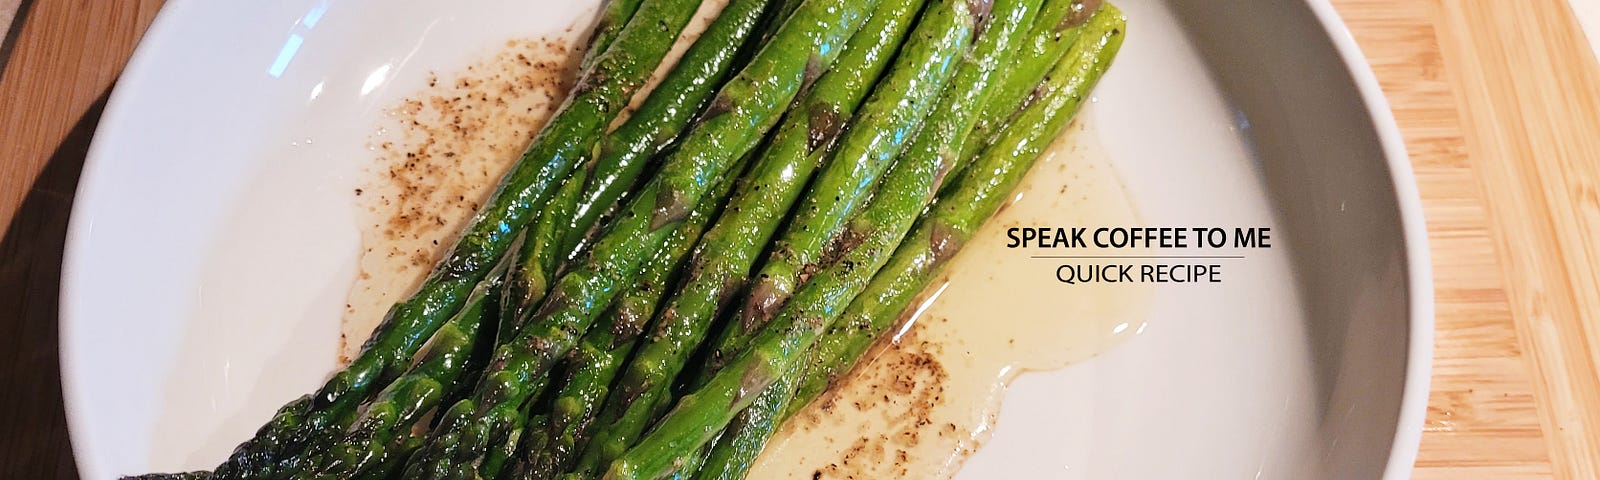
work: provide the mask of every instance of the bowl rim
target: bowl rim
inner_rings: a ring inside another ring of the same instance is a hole
[[[1375,74],[1348,27],[1329,0],[1304,0],[1321,24],[1347,69],[1368,113],[1387,164],[1398,207],[1406,256],[1408,299],[1408,344],[1406,352],[1405,379],[1396,430],[1383,476],[1384,480],[1403,480],[1411,477],[1420,445],[1430,389],[1435,323],[1435,307],[1431,255],[1421,198],[1414,171],[1397,122]]]
[[[1410,479],[1420,444],[1430,385],[1435,319],[1432,265],[1420,194],[1401,132],[1376,77],[1353,36],[1329,0],[1303,0],[1325,30],[1359,94],[1368,113],[1385,158],[1397,202],[1406,257],[1408,297],[1408,343],[1405,376],[1398,421],[1383,476],[1385,480]],[[78,255],[87,245],[94,218],[83,199],[93,196],[94,186],[106,180],[99,165],[110,155],[106,143],[92,140],[85,158],[67,228],[58,301],[58,347],[62,393],[69,438],[80,438],[89,429],[80,410],[87,402],[79,382],[86,376],[78,374],[84,366],[75,361],[79,323],[65,321],[76,316],[70,279],[80,275]],[[122,92],[136,90],[137,80],[124,83],[123,78],[149,78],[150,58],[156,47],[144,39],[157,38],[191,1],[171,0],[158,12],[118,78],[96,128],[96,140],[101,127],[117,123],[128,111],[129,96]],[[108,478],[115,474],[98,469],[104,462],[93,461],[94,454],[81,441],[71,441],[73,457],[81,477]]]
[[[89,429],[82,409],[89,404],[85,388],[80,384],[87,376],[81,372],[89,366],[79,364],[78,347],[82,322],[67,321],[79,317],[75,304],[71,279],[83,275],[79,270],[84,261],[79,253],[86,250],[92,230],[95,215],[88,210],[86,199],[96,196],[96,186],[108,180],[103,165],[111,155],[107,142],[101,141],[101,135],[107,126],[122,122],[128,113],[131,94],[125,93],[137,90],[143,79],[159,77],[151,74],[157,42],[150,39],[160,37],[181,14],[175,13],[193,3],[185,0],[169,0],[160,8],[144,32],[110,92],[85,156],[69,216],[62,261],[58,300],[58,360],[60,367],[62,395],[70,445],[80,478],[118,478],[118,474],[101,468],[106,464],[82,441]]]

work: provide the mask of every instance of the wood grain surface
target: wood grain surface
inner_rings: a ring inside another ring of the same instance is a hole
[[[1551,468],[1561,478],[1600,480],[1600,324],[1600,180],[1600,67],[1566,2],[1552,0],[1523,2],[1479,0],[1436,11],[1442,55],[1448,68],[1458,106],[1469,162],[1479,175],[1496,256],[1504,282],[1504,293],[1530,382]],[[1475,379],[1468,370],[1458,383],[1441,385],[1470,388]]]
[[[32,0],[20,10],[25,16],[12,45],[0,47],[0,52],[11,51],[9,58],[0,58],[0,161],[0,285],[0,413],[0,479],[39,479],[76,478],[61,400],[57,347],[57,302],[62,244],[78,175],[107,94],[141,34],[159,7],[160,1]]]
[[[1420,479],[1600,479],[1600,263],[1600,69],[1564,0],[1333,0],[1375,70],[1398,119],[1416,171],[1429,226],[1435,273],[1438,324],[1432,393],[1415,476]],[[0,479],[75,478],[60,398],[56,344],[57,282],[67,215],[84,154],[109,88],[161,1],[0,0],[0,20],[21,5],[18,21],[0,55],[0,99],[0,386]]]

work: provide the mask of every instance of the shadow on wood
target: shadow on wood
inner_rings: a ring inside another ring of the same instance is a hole
[[[68,436],[60,380],[58,312],[59,291],[64,242],[75,191],[88,147],[108,96],[106,90],[84,114],[52,155],[26,196],[0,242],[0,312],[11,312],[8,319],[0,320],[0,386],[0,439],[0,478],[33,479],[78,479]]]

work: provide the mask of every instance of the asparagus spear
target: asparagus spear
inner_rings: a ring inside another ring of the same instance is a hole
[[[533,308],[546,292],[550,281],[566,256],[561,247],[562,222],[573,217],[588,176],[586,170],[580,168],[573,172],[555,193],[553,197],[530,227],[525,231],[523,240],[514,255],[515,261],[506,274],[504,284],[497,293],[501,294],[499,317],[504,320],[499,323],[495,339],[509,339],[521,328],[518,322],[524,312]]]
[[[499,478],[510,480],[527,480],[535,478],[530,459],[536,458],[539,452],[543,451],[549,445],[549,435],[539,434],[526,437],[520,442],[518,456],[516,463],[503,473]],[[544,414],[530,416],[524,428],[527,432],[540,433],[547,432],[549,428],[549,416]]]
[[[565,387],[554,403],[557,411],[547,438],[540,439],[550,443],[549,451],[531,450],[530,460],[536,463],[523,468],[520,476],[528,478],[548,478],[569,468],[576,455],[587,442],[596,411],[602,405],[625,356],[632,351],[645,322],[653,317],[656,306],[668,285],[667,275],[675,271],[676,260],[658,254],[631,292],[624,293],[615,303],[609,315],[612,319],[610,328],[592,330],[581,342]],[[707,57],[701,50],[715,47],[719,51],[731,51],[723,46],[743,39],[744,43],[732,63],[743,64],[775,33],[784,18],[798,5],[799,0],[780,0],[781,5],[755,0],[734,0],[723,8],[719,16],[701,37],[708,41],[692,46],[681,65],[692,65],[698,57]],[[687,85],[692,88],[709,89],[704,85]],[[683,245],[685,254],[694,244]],[[661,253],[669,253],[676,249],[668,247]],[[676,88],[667,82],[669,89]]]
[[[308,439],[335,435],[353,419],[353,412],[372,392],[403,372],[404,362],[464,303],[465,297],[504,253],[516,235],[529,221],[534,206],[550,198],[553,184],[566,176],[587,147],[621,110],[675,41],[677,35],[696,10],[696,0],[649,0],[640,6],[637,21],[631,21],[579,81],[579,86],[535,139],[481,210],[474,217],[449,254],[410,298],[394,306],[350,366],[334,375],[310,400],[288,404],[253,438],[243,443],[215,473],[218,479],[275,478],[274,464],[298,451]]]
[[[606,211],[605,205],[614,205],[646,169],[645,159],[657,154],[680,134],[690,122],[690,117],[702,107],[735,66],[749,60],[752,30],[768,8],[766,0],[734,0],[722,10],[715,20],[688,50],[634,114],[600,144],[600,158],[589,166],[587,188],[580,198],[547,206],[535,231],[539,233],[530,244],[535,261],[526,263],[516,272],[528,272],[525,278],[549,278],[555,276],[555,265],[561,260],[550,253],[576,254],[583,237]],[[507,318],[517,318],[542,298],[546,282],[515,283],[529,287],[507,293]],[[549,432],[543,427],[528,431],[528,442],[547,443]],[[589,378],[590,374],[603,374],[603,369],[582,374],[578,378]],[[542,446],[531,446],[525,449],[537,455]],[[500,338],[511,338],[513,331],[502,331]],[[565,224],[545,220],[562,218]],[[580,368],[594,368],[601,365],[585,365]]]
[[[686,130],[694,116],[702,110],[726,79],[737,69],[742,69],[773,32],[768,31],[759,39],[752,39],[751,24],[753,17],[762,17],[761,22],[770,21],[775,10],[773,1],[784,1],[791,10],[799,0],[777,0],[753,2],[746,0],[735,0],[723,9],[719,15],[628,121],[607,137],[601,145],[601,154],[590,182],[591,186],[574,217],[567,227],[565,246],[575,246],[604,212],[605,206],[615,204],[623,185],[634,183],[644,169],[642,161],[660,153]],[[776,30],[776,25],[762,25],[763,29]]]
[[[642,0],[608,0],[598,13],[584,57],[580,65],[580,69],[586,70],[593,65],[598,58],[615,39],[631,18],[639,7]]]
[[[602,328],[591,329],[572,352],[568,362],[571,367],[560,393],[553,399],[548,430],[542,434],[547,445],[532,458],[533,463],[529,478],[551,478],[567,469],[576,458],[577,451],[587,440],[597,408],[606,397],[613,379],[622,366],[624,358],[632,351],[636,339],[654,313],[673,277],[706,227],[706,222],[685,222],[680,224],[647,264],[628,290],[618,295],[608,314],[611,321]]]
[[[912,191],[883,188],[864,212],[851,223],[851,231],[864,240],[845,253],[839,262],[818,273],[740,355],[705,386],[684,398],[641,442],[613,464],[606,479],[657,478],[673,469],[673,461],[698,448],[743,409],[785,372],[795,367],[820,334],[829,328],[843,298],[853,298],[890,256],[886,253],[900,241],[931,190]],[[1113,10],[1091,19],[1083,41],[1078,42],[1042,85],[1035,90],[1035,100],[1002,132],[996,143],[986,150],[928,216],[933,242],[912,247],[938,252],[953,252],[958,238],[942,232],[972,232],[996,209],[1041,151],[1064,128],[1121,46],[1125,20]]]
[[[949,191],[941,192],[939,204],[924,216],[862,296],[857,299],[819,341],[811,354],[805,377],[797,389],[794,400],[781,416],[788,418],[825,391],[841,375],[849,371],[873,343],[896,322],[918,293],[937,275],[941,268],[978,229],[986,217],[975,214],[996,210],[1026,171],[1031,159],[1054,135],[1034,140],[1015,131],[1023,127],[1007,126],[1001,133],[1001,139],[992,150],[1010,148],[1017,160],[1007,163],[1002,155],[986,151],[980,161],[972,165],[979,170],[959,177]],[[1042,84],[1035,95],[1067,98],[1047,98],[1051,101],[1081,102],[1116,54],[1124,34],[1125,20],[1119,8],[1106,3],[1088,22],[1087,37],[1074,44],[1073,51],[1054,70],[1050,77],[1054,82],[1063,74],[1072,75],[1061,88]],[[1030,107],[1013,125],[1039,121],[1042,116]],[[1069,121],[1075,103],[1064,106]],[[1055,119],[1062,127],[1050,127],[1056,131],[1064,127],[1065,120]],[[971,207],[961,207],[961,202],[969,202]],[[984,176],[993,178],[985,184]]]
[[[504,438],[487,446],[487,450],[475,465],[461,469],[452,474],[452,478],[465,480],[470,479],[498,478],[505,464],[514,457],[523,435],[529,428],[538,429],[543,427],[546,419],[541,415],[528,415],[524,412],[522,424],[517,425],[506,434]]]
[[[635,188],[650,159],[661,152],[679,136],[737,65],[744,63],[757,42],[749,41],[756,24],[770,8],[768,0],[734,0],[727,5],[713,22],[690,47],[635,112],[613,132],[600,141],[597,159],[583,172],[585,180],[575,182],[578,190],[570,200],[552,202],[541,215],[524,250],[541,252],[540,268],[532,270],[532,264],[521,264],[513,270],[505,303],[510,311],[504,318],[518,318],[542,299],[559,263],[570,259],[604,213],[615,208],[629,190]],[[617,4],[635,0],[613,0],[607,7],[608,12]]]
[[[573,175],[530,232],[532,239],[523,250],[524,261],[513,272],[514,279],[507,294],[505,318],[522,318],[546,293],[547,279],[554,277],[561,262],[577,254],[581,240],[608,209],[626,194],[646,168],[646,160],[662,150],[682,133],[694,113],[699,111],[735,65],[746,62],[752,42],[746,41],[767,7],[766,0],[736,0],[725,7],[633,115],[600,143],[598,160]],[[546,441],[544,427],[528,433],[529,440]],[[497,338],[512,338],[516,322],[505,322],[508,328]]]
[[[811,186],[756,278],[737,322],[730,326],[730,336],[724,344],[735,344],[764,324],[822,259],[827,243],[873,189],[879,177],[918,129],[961,53],[967,49],[978,17],[986,10],[990,0],[946,0],[930,4],[909,39],[902,46],[895,65],[876,88],[841,141],[837,153]]]
[[[598,314],[591,305],[608,303],[622,279],[638,272],[640,261],[662,243],[671,232],[665,228],[651,232],[646,224],[650,213],[648,198],[640,198],[612,227],[596,246],[585,263],[559,281],[553,293],[533,315],[536,321],[526,326],[521,334],[498,347],[489,368],[471,397],[458,402],[448,410],[428,441],[411,459],[406,471],[406,478],[493,478],[506,455],[503,451],[491,450],[495,445],[514,446],[525,425],[524,405],[541,390],[547,380],[546,373],[558,357],[563,357]],[[716,186],[687,218],[689,222],[704,221],[721,203],[723,194],[731,187]],[[656,181],[645,189],[653,192],[658,186]],[[719,184],[734,182],[731,177]]]
[[[543,377],[557,357],[565,354],[599,313],[591,306],[608,303],[623,275],[635,272],[645,256],[665,239],[665,227],[682,220],[724,174],[776,122],[777,112],[792,100],[808,70],[817,71],[831,65],[843,40],[861,25],[861,15],[877,1],[813,0],[803,3],[768,44],[735,79],[723,86],[696,128],[667,160],[661,172],[593,248],[585,265],[562,277],[534,315],[538,323],[526,325],[518,337],[501,346],[473,397],[451,407],[428,443],[415,455],[407,469],[408,478],[457,475],[473,466],[484,447],[519,423],[517,407],[532,393],[526,387],[534,377]]]
[[[1007,124],[1027,99],[1029,95],[1066,53],[1083,31],[1083,24],[1101,8],[1102,0],[1048,0],[1043,4],[1043,8],[1014,62],[1015,66],[1009,69],[1004,80],[999,83],[970,134],[971,138],[960,151],[962,159],[971,159],[989,144],[997,130]],[[961,162],[950,174],[958,174],[968,162]]]
[[[803,2],[738,77],[727,85],[711,103],[695,135],[688,138],[679,152],[719,152],[723,155],[674,155],[685,159],[680,162],[668,162],[661,173],[663,184],[657,195],[652,225],[658,227],[681,218],[699,195],[716,178],[727,159],[750,151],[760,136],[748,133],[764,133],[777,123],[778,115],[805,83],[809,83],[829,67],[837,57],[841,44],[860,27],[864,15],[880,1],[810,0]]]
[[[367,469],[365,473],[352,477],[344,477],[356,480],[386,480],[395,478],[412,452],[421,445],[425,436],[408,434],[402,440],[393,447],[385,450],[374,467]]]
[[[879,196],[921,191],[932,193],[944,179],[943,173],[961,160],[953,153],[959,151],[989,93],[1002,65],[1008,63],[1017,44],[1039,10],[1041,0],[995,0],[991,14],[971,52],[963,58],[939,99],[927,122],[884,180]],[[801,369],[791,369],[775,384],[762,392],[751,407],[739,413],[726,430],[714,443],[697,478],[723,480],[738,480],[744,478],[751,463],[780,423],[779,415],[789,401]],[[736,342],[718,346],[726,349],[719,352],[725,358],[738,353],[736,346],[749,340],[741,337]],[[850,304],[852,309],[868,297],[860,297]],[[879,285],[875,277],[866,292]],[[702,371],[703,377],[709,377],[713,370]],[[891,257],[889,266],[898,266]]]
[[[521,423],[513,426],[505,435],[504,439],[490,444],[475,468],[465,467],[458,472],[456,478],[501,478],[508,463],[515,465],[527,456],[518,457],[519,451],[531,448],[542,448],[547,439],[543,433],[548,429],[549,419],[548,411],[551,402],[548,375],[536,379],[532,397],[519,411],[523,419]]]
[[[634,344],[625,340],[616,344],[617,336],[609,327],[598,327],[586,334],[569,361],[577,369],[567,375],[564,385],[553,405],[551,414],[554,418],[540,434],[540,447],[527,447],[525,463],[512,478],[527,479],[549,479],[568,468],[576,455],[575,451],[585,445],[592,431],[594,412],[609,392],[610,384]],[[624,323],[614,310],[611,314],[614,327]],[[603,337],[596,333],[609,334]]]
[[[763,20],[759,28],[758,45],[765,45],[781,26],[792,14],[804,0],[781,0],[781,2],[771,8]],[[753,54],[754,50],[749,53]]]
[[[832,140],[890,61],[921,5],[922,0],[887,0],[877,6],[861,30],[850,39],[834,68],[812,83],[798,107],[790,111],[734,201],[697,248],[688,276],[644,345],[623,376],[599,422],[607,427],[596,434],[574,471],[591,476],[630,445],[634,438],[667,406],[671,382],[720,309],[750,271],[757,256],[822,159],[831,151]]]
[[[313,457],[304,459],[296,476],[306,478],[353,478],[387,462],[389,456],[388,449],[406,442],[416,421],[435,406],[458,379],[480,336],[479,331],[486,322],[492,323],[492,312],[487,312],[485,306],[487,298],[498,285],[499,277],[493,274],[474,289],[462,311],[440,328],[418,354],[416,365],[378,394],[339,441]]]

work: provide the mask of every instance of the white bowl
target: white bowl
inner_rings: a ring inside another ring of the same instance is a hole
[[[1426,401],[1432,334],[1430,269],[1420,205],[1400,137],[1372,74],[1330,7],[1322,0],[1124,0],[1131,28],[1123,53],[1095,95],[1093,127],[1149,226],[1271,226],[1284,243],[1235,266],[1222,286],[1160,287],[1153,298],[1149,331],[1108,354],[1059,371],[1024,375],[1014,384],[991,441],[962,472],[964,477],[1172,478],[1407,478],[1414,460]],[[69,231],[61,304],[63,382],[76,459],[85,478],[212,467],[285,401],[317,387],[333,368],[342,304],[354,276],[359,237],[349,193],[370,155],[364,144],[386,107],[422,87],[428,72],[458,69],[514,37],[558,33],[591,13],[596,2],[321,0],[246,3],[173,0],[157,16],[108,103],[83,173]]]

